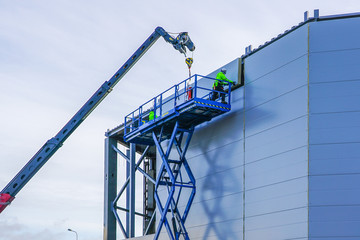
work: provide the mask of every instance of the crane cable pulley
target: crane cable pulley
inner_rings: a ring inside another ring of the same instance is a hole
[[[189,56],[188,58],[185,53],[185,57],[187,57],[186,60],[185,58],[185,63],[187,64],[189,71],[189,79],[191,76],[191,68],[193,63],[193,53],[192,51],[192,55],[190,58]]]

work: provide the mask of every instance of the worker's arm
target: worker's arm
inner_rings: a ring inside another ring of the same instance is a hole
[[[224,85],[228,85],[229,82],[233,84],[233,85],[236,83],[226,77],[224,73],[220,72],[218,75],[218,79],[219,79],[224,82],[223,83]]]
[[[231,83],[231,84],[235,85],[235,82],[227,78],[226,77],[226,81]]]

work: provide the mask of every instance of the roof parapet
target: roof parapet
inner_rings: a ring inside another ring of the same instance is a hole
[[[304,12],[304,21],[299,23],[297,26],[294,26],[289,29],[286,30],[282,33],[261,45],[260,45],[256,48],[252,48],[251,44],[249,46],[245,48],[245,54],[241,56],[241,58],[245,58],[252,54],[269,45],[284,36],[309,22],[315,21],[326,20],[338,19],[345,18],[360,17],[360,12],[347,14],[332,15],[320,17],[320,13],[319,9],[314,9],[314,13],[313,17],[309,17],[309,12],[307,11]]]

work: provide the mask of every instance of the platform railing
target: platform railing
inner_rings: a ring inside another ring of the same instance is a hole
[[[227,102],[230,103],[231,82],[228,87],[224,92],[213,90],[213,84],[217,79],[196,74],[171,87],[143,104],[138,108],[129,114],[125,116],[125,121],[124,136],[136,130],[144,124],[156,121],[166,116],[169,111],[196,98],[211,100],[211,94],[218,93],[218,98],[212,101],[221,101],[221,94],[224,94]],[[225,81],[217,80],[223,82]]]

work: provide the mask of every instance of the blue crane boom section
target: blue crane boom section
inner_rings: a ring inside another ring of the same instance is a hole
[[[155,30],[146,40],[109,80],[103,83],[100,87],[80,109],[58,133],[44,144],[40,149],[7,185],[0,193],[0,213],[10,204],[17,194],[62,145],[66,140],[112,90],[115,86],[157,40],[161,36],[166,40],[164,41],[171,43],[175,49],[186,56],[186,47],[191,51],[195,51],[195,47],[193,43],[186,32],[182,32],[175,38],[170,35],[161,27],[157,27]]]

